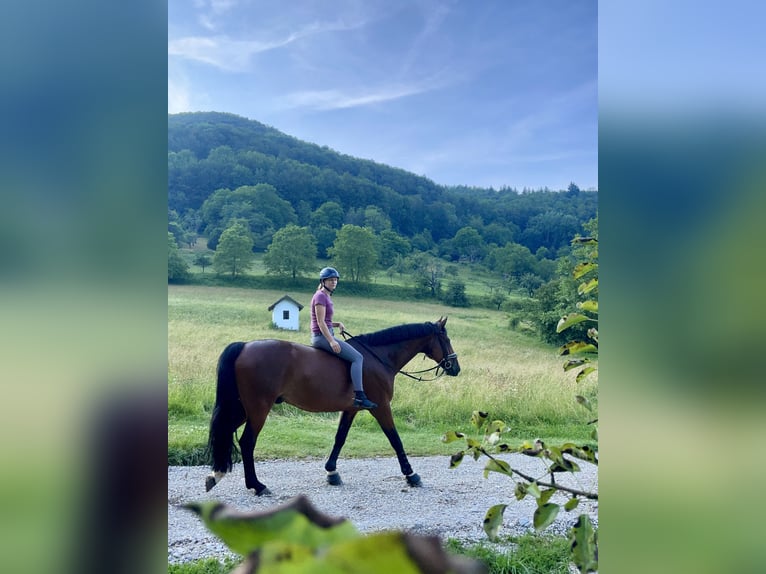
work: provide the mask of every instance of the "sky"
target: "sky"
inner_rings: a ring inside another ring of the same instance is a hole
[[[487,0],[479,2],[439,0],[277,0],[168,0],[168,113],[195,111],[228,112],[260,122],[305,141],[426,176],[438,184],[561,190],[574,183],[582,189],[598,189],[598,16],[596,0]]]

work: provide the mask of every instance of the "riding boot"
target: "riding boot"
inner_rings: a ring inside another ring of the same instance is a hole
[[[353,405],[358,408],[371,410],[377,407],[377,404],[369,400],[363,391],[355,391],[355,396],[354,400]]]

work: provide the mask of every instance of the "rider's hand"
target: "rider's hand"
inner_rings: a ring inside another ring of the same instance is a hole
[[[332,341],[330,344],[330,345],[332,349],[336,354],[340,352],[341,350],[340,344],[336,341]]]

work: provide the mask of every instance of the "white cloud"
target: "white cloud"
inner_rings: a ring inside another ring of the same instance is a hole
[[[181,82],[174,81],[169,78],[168,81],[168,113],[177,113],[191,111],[189,92],[186,86]]]
[[[298,92],[287,95],[283,101],[286,108],[311,108],[320,110],[343,109],[374,104],[397,99],[417,94],[426,90],[413,86],[400,86],[398,87],[386,87],[372,92],[349,95],[337,90],[309,91]]]
[[[205,63],[226,71],[235,72],[242,72],[248,70],[251,58],[256,54],[286,46],[300,39],[316,34],[331,31],[349,30],[363,24],[359,22],[349,23],[339,22],[312,22],[296,32],[292,32],[281,37],[266,41],[247,39],[235,39],[225,35],[199,36],[190,36],[173,39],[168,42],[168,55]]]

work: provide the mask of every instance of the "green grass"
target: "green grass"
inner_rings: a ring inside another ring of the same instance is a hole
[[[453,539],[448,540],[445,545],[447,552],[472,558],[486,564],[489,574],[569,574],[569,551],[567,541],[560,537],[527,534],[522,536],[509,538],[510,546],[487,543],[468,545]],[[181,564],[168,564],[168,574],[224,574],[231,571],[239,562],[228,558],[222,563],[215,559],[204,559]]]
[[[489,543],[483,543],[475,545],[466,545],[453,539],[447,541],[446,547],[449,552],[474,558],[484,563],[491,574],[569,574],[570,555],[567,540],[561,537],[527,534],[522,536],[508,539],[512,544],[512,549],[507,551],[501,550],[502,546],[496,546]]]
[[[336,297],[336,315],[353,334],[370,332],[409,322],[433,321],[443,315],[449,316],[447,327],[462,368],[459,377],[443,377],[433,382],[417,382],[398,374],[392,406],[396,424],[407,452],[412,455],[448,454],[453,450],[438,440],[446,430],[470,431],[468,423],[472,410],[483,410],[511,425],[507,443],[540,437],[550,443],[587,440],[591,430],[584,422],[596,416],[576,404],[573,396],[584,393],[597,407],[595,378],[577,385],[573,373],[565,373],[556,350],[529,336],[509,329],[507,314],[489,309],[455,308],[421,302],[381,300],[347,295],[339,291]],[[307,308],[301,312],[301,331],[295,332],[275,330],[267,307],[285,294],[308,306],[312,291],[266,290],[192,285],[168,286],[168,455],[170,464],[203,464],[208,425],[215,394],[215,370],[219,354],[230,341],[277,338],[303,343],[309,342]],[[308,414],[287,405],[275,406],[258,440],[255,458],[326,457],[331,447],[338,414]],[[354,457],[392,454],[391,447],[368,412],[359,414],[341,456]],[[431,362],[419,355],[404,370],[418,370],[432,366]]]
[[[168,564],[168,574],[225,574],[233,570],[242,560],[233,560],[227,557],[223,562],[210,558],[179,564]]]

